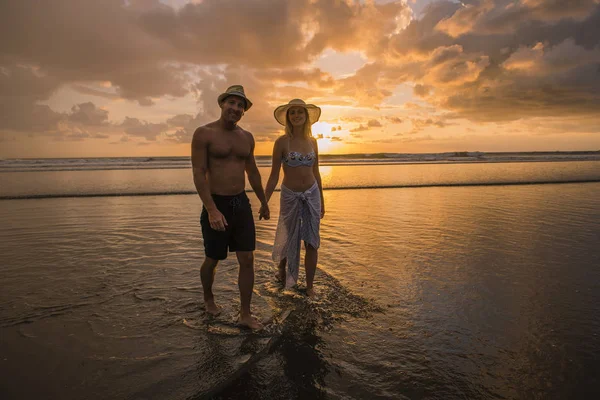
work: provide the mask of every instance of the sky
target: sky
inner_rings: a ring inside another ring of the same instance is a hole
[[[171,156],[188,156],[194,129],[219,118],[217,98],[229,85],[242,84],[254,106],[243,115],[240,125],[255,135],[257,156],[271,154],[274,140],[284,132],[273,118],[273,109],[297,97],[322,108],[321,120],[312,126],[321,153],[429,153],[459,151],[557,151],[600,150],[600,0],[328,0],[7,0],[0,3],[0,158]]]

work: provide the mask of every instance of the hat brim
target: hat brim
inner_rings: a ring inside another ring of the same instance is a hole
[[[218,98],[218,104],[221,105],[221,104],[226,98],[230,96],[234,96],[242,98],[245,101],[246,105],[244,110],[246,111],[252,107],[252,103],[246,96],[241,93],[229,93],[225,92],[227,93],[222,93]]]
[[[313,104],[286,104],[280,106],[276,108],[274,112],[274,116],[278,123],[284,126],[286,125],[286,115],[288,110],[293,107],[301,107],[306,109],[308,116],[308,120],[311,125],[315,123],[319,120],[321,113],[321,109],[317,106]]]

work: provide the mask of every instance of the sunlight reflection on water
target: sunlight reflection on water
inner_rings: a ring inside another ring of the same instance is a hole
[[[341,165],[320,167],[324,188],[362,188],[456,185],[478,185],[522,183],[600,181],[600,161],[576,161],[572,162],[546,162],[447,164]],[[191,169],[137,169],[127,170],[23,172],[0,173],[0,197],[36,195],[68,195],[154,193],[195,193]],[[267,166],[259,168],[264,185],[271,171]]]

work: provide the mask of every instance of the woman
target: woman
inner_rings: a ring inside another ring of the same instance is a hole
[[[319,170],[317,141],[312,136],[311,125],[319,120],[321,109],[313,104],[306,104],[302,99],[294,99],[287,104],[277,107],[274,112],[275,119],[285,127],[285,134],[277,139],[274,145],[272,160],[272,169],[266,187],[267,203],[279,181],[279,175],[282,164],[284,173],[283,181],[281,186],[280,211],[273,252],[273,260],[279,263],[277,277],[287,288],[297,284],[299,268],[301,240],[305,242],[305,265],[307,292],[308,297],[315,297],[313,283],[318,257],[320,220],[325,213],[322,185]]]

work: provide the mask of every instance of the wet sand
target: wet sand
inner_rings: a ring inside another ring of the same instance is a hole
[[[215,291],[224,313],[215,319],[203,312],[199,268],[203,258],[199,222],[200,204],[196,196],[165,196],[20,200],[2,201],[0,239],[1,268],[0,351],[1,358],[0,393],[3,399],[32,398],[90,399],[197,398],[372,398],[587,398],[600,393],[597,336],[600,329],[599,255],[596,238],[600,228],[600,185],[594,184],[349,190],[326,191],[327,214],[322,226],[322,246],[316,284],[321,297],[312,303],[303,294],[302,270],[299,290],[282,291],[274,279],[270,252],[277,220],[257,222],[256,285],[252,310],[270,327],[262,333],[251,333],[234,325],[239,307],[236,260],[232,256],[218,268]],[[276,196],[272,212],[277,214]]]

